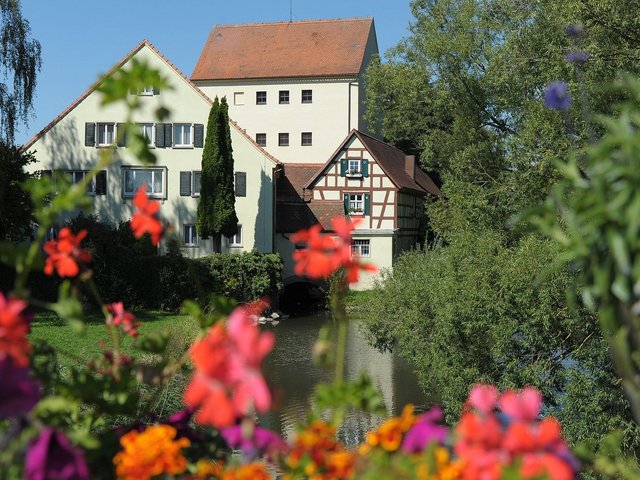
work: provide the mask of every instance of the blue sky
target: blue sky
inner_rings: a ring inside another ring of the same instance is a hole
[[[111,0],[107,2],[68,0],[22,0],[23,15],[30,21],[33,36],[41,42],[43,63],[38,80],[35,114],[27,127],[20,126],[16,138],[16,144],[25,143],[83,93],[99,76],[117,62],[145,37],[189,77],[212,27],[216,24],[288,21],[290,13],[290,0],[187,0],[179,1],[157,0]],[[412,18],[408,0],[293,0],[293,20],[374,16],[379,46],[381,54],[399,42],[407,33],[407,28]]]

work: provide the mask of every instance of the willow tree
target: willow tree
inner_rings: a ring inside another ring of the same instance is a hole
[[[220,102],[216,96],[210,111],[207,126],[207,133],[203,150],[201,180],[200,199],[198,206],[196,224],[198,235],[204,239],[221,235],[230,237],[236,233],[238,221],[235,209],[234,180],[234,167],[228,113],[228,105],[225,96]]]
[[[14,143],[16,123],[20,121],[26,123],[33,106],[33,101],[36,84],[36,76],[41,66],[41,46],[39,42],[31,37],[31,29],[28,21],[22,17],[19,0],[0,0],[0,139],[9,144]]]

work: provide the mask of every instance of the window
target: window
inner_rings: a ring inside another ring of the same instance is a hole
[[[256,142],[259,146],[264,147],[265,147],[267,143],[266,138],[266,133],[257,133],[256,136]]]
[[[165,174],[166,170],[162,168],[126,168],[123,172],[124,177],[123,182],[124,187],[123,194],[124,197],[133,197],[142,184],[147,184],[147,194],[153,198],[165,198]]]
[[[312,103],[312,90],[302,90],[302,103]]]
[[[246,197],[246,172],[235,172],[234,177],[234,188],[236,197]]]
[[[140,132],[142,137],[146,139],[148,145],[153,145],[154,141],[153,130],[153,124],[139,124]]]
[[[256,104],[259,105],[266,105],[267,103],[267,92],[265,91],[260,91],[256,92]]]
[[[184,245],[188,247],[194,247],[199,245],[199,239],[196,228],[194,224],[185,224],[183,230],[183,237]]]
[[[231,247],[243,246],[242,245],[242,227],[243,226],[239,225],[237,227],[236,234],[231,237],[226,237],[227,239],[227,245]]]
[[[301,145],[304,146],[311,146],[312,144],[312,132],[302,132],[301,135]]]
[[[146,85],[142,90],[138,91],[138,95],[140,95],[149,96],[154,95],[154,87],[151,85]]]
[[[354,239],[352,242],[352,254],[361,257],[370,257],[370,239]]]
[[[287,133],[279,133],[278,136],[278,145],[281,146],[289,146],[289,134]]]
[[[234,92],[234,105],[244,105],[245,103],[244,96],[244,92]]]
[[[191,146],[191,124],[175,123],[177,124],[173,124],[173,143],[174,147],[178,147]]]
[[[109,146],[115,144],[115,124],[111,123],[97,123],[98,143],[99,146]]]
[[[350,176],[362,176],[361,161],[358,159],[349,159],[348,162],[348,166],[347,175]]]
[[[287,90],[281,90],[283,91],[279,91],[279,104],[289,104],[289,91]]]
[[[191,196],[196,197],[200,196],[201,184],[201,171],[180,171],[180,196]]]
[[[364,213],[364,203],[363,194],[348,194],[348,213]]]
[[[195,196],[200,196],[201,180],[201,172],[199,171],[194,171],[192,177],[192,183],[193,181],[192,189],[192,195]]]
[[[73,171],[67,171],[66,173],[70,181],[73,185],[77,184],[84,180],[85,176],[89,172],[80,170]],[[95,195],[95,177],[87,186],[87,193],[91,195]]]

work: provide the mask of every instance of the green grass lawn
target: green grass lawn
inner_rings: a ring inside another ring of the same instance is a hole
[[[40,339],[45,340],[60,352],[59,360],[63,366],[74,362],[73,356],[85,360],[92,356],[100,354],[103,350],[100,345],[102,341],[108,348],[111,344],[109,329],[105,326],[104,319],[98,314],[88,314],[85,320],[85,328],[83,334],[75,331],[56,315],[52,313],[39,313],[34,318],[30,338],[34,340]],[[144,312],[135,314],[141,326],[138,330],[141,335],[160,329],[164,329],[170,332],[169,352],[179,354],[184,351],[196,335],[198,330],[197,322],[189,316],[171,314],[164,312]],[[134,354],[133,339],[127,335],[123,335],[122,352],[129,354]],[[71,354],[66,356],[63,352]]]

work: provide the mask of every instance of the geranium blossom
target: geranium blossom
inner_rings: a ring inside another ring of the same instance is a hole
[[[351,251],[351,234],[360,219],[352,221],[346,217],[336,217],[331,220],[335,236],[322,233],[322,228],[318,223],[308,229],[297,232],[291,236],[291,241],[295,243],[304,243],[306,248],[294,251],[293,258],[296,263],[294,273],[316,279],[327,278],[342,267],[346,274],[346,282],[351,283],[357,282],[360,270],[371,271],[377,271],[376,267],[370,264],[360,262],[359,257]]]
[[[23,312],[27,306],[26,302],[20,299],[12,298],[6,298],[0,291],[0,361],[8,358],[12,358],[17,366],[23,367],[28,365],[31,347],[26,337],[29,332],[29,328],[28,321]]]
[[[44,274],[51,276],[55,270],[60,277],[73,277],[77,276],[80,270],[79,264],[91,262],[92,258],[90,252],[80,247],[81,242],[87,236],[87,230],[82,230],[75,236],[69,227],[64,227],[60,231],[57,239],[46,242],[43,246],[44,250],[48,255],[45,262]]]
[[[68,438],[63,433],[46,426],[36,439],[30,443],[25,459],[25,469],[24,476],[25,480],[57,479],[64,480],[88,480],[90,474],[83,455],[82,450],[72,445]]]
[[[134,430],[121,437],[120,443],[124,450],[117,453],[113,460],[118,478],[126,480],[144,480],[164,474],[174,475],[182,472],[186,469],[187,463],[181,449],[190,446],[190,441],[185,438],[176,439],[176,429],[168,425],[156,425],[146,428],[142,433]]]
[[[149,200],[147,193],[146,194],[147,185],[143,184],[138,190],[134,198],[133,202],[137,210],[134,214],[131,221],[130,226],[135,238],[141,238],[144,234],[149,233],[151,237],[152,244],[157,246],[160,241],[164,230],[158,217],[158,213],[161,205],[156,201]]]
[[[140,324],[135,321],[135,315],[125,310],[122,302],[112,303],[113,304],[104,305],[105,309],[109,312],[109,317],[105,320],[108,325],[112,324],[116,326],[121,326],[121,327],[125,333],[133,337],[137,337],[138,333],[136,329],[140,327]]]
[[[448,435],[448,429],[439,423],[443,420],[444,416],[442,410],[438,407],[434,407],[420,416],[410,429],[406,434],[402,443],[402,450],[409,453],[417,453],[423,451],[430,443],[435,442],[442,444],[446,439]]]
[[[226,326],[219,322],[210,328],[205,338],[194,343],[191,349],[191,357],[196,370],[184,394],[185,403],[190,407],[199,408],[195,418],[198,424],[209,424],[219,428],[230,425],[239,417],[246,415],[254,408],[259,412],[267,411],[271,402],[271,396],[260,369],[263,358],[273,349],[274,337],[272,332],[260,333],[251,318],[264,309],[266,305],[263,301],[254,304],[237,308],[230,316]]]

